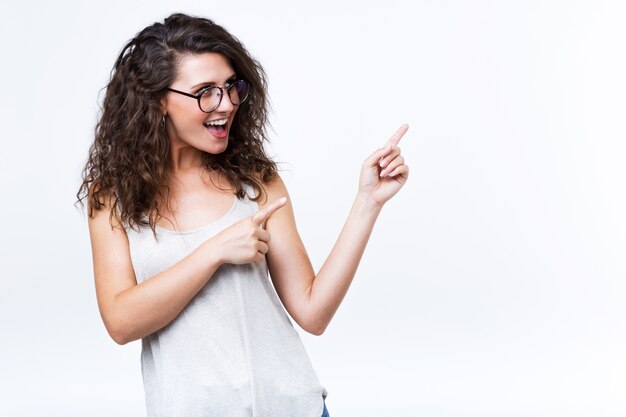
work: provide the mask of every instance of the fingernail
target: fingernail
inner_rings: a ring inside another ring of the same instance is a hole
[[[386,170],[382,170],[380,173],[380,177],[384,177],[387,173],[387,172]]]

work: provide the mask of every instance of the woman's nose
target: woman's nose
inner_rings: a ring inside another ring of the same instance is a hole
[[[229,112],[233,110],[235,106],[233,105],[229,95],[227,91],[222,90],[222,93],[221,100],[218,106],[215,110],[215,111],[220,112]]]

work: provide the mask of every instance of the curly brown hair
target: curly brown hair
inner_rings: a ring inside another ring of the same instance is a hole
[[[176,13],[145,28],[124,46],[114,65],[95,131],[95,138],[82,174],[82,183],[76,196],[81,206],[87,199],[90,217],[105,205],[105,198],[110,200],[112,207],[110,221],[112,225],[114,219],[130,227],[149,225],[155,235],[155,226],[162,216],[158,201],[169,201],[170,142],[162,123],[160,101],[177,75],[177,66],[184,55],[214,52],[222,54],[229,62],[239,77],[249,81],[251,90],[248,100],[239,107],[232,125],[227,148],[223,153],[216,155],[204,153],[202,159],[203,167],[223,173],[234,187],[237,197],[242,198],[245,193],[244,182],[250,183],[254,188],[257,201],[263,192],[263,183],[273,178],[277,173],[276,164],[266,154],[262,143],[268,140],[266,133],[268,101],[266,91],[267,85],[265,73],[259,62],[252,57],[238,39],[209,19]]]

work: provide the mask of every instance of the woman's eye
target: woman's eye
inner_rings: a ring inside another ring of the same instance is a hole
[[[200,90],[198,93],[200,95],[213,95],[214,93],[215,88],[211,87],[207,88],[205,88]]]

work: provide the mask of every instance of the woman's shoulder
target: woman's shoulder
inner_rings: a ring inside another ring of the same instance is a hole
[[[127,230],[130,226],[128,222],[123,220],[123,206],[121,201],[113,190],[103,190],[98,187],[97,184],[93,184],[88,188],[87,201],[87,207],[88,217],[90,221],[95,219],[96,217],[107,218],[109,223],[110,227],[125,230]]]
[[[260,207],[262,207],[269,203],[274,201],[283,196],[288,196],[287,188],[281,176],[277,173],[272,177],[265,181],[261,178],[260,174],[254,178],[262,185],[259,198],[257,200]]]

